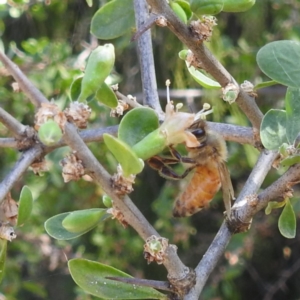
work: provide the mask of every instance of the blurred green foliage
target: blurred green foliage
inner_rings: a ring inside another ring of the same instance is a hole
[[[19,181],[12,192],[13,197],[17,200],[23,186],[28,185],[33,193],[34,201],[32,215],[25,225],[17,231],[18,238],[8,245],[5,277],[0,285],[0,299],[2,294],[9,300],[71,299],[84,300],[94,299],[76,286],[68,273],[67,260],[76,257],[82,257],[110,265],[137,277],[165,280],[166,272],[163,267],[152,264],[148,266],[143,258],[143,242],[131,228],[124,229],[116,220],[108,220],[87,234],[71,241],[57,241],[50,238],[44,230],[44,222],[53,215],[74,210],[103,207],[101,199],[103,192],[100,187],[82,180],[65,184],[62,178],[59,162],[69,151],[65,146],[46,156],[50,169],[42,177],[36,176],[30,170]],[[84,48],[94,41],[89,32],[90,21],[99,6],[109,1],[95,1],[90,9],[84,0],[31,0],[8,1],[0,1],[0,35],[5,51],[45,95],[64,108],[69,100],[69,88],[74,78],[81,75],[84,63],[81,59]],[[276,291],[271,299],[300,299],[299,267],[286,280],[284,289],[275,289],[281,274],[299,263],[299,229],[294,240],[287,240],[280,235],[277,226],[280,210],[275,210],[268,217],[262,212],[257,215],[248,233],[234,236],[224,256],[211,276],[200,299],[262,299],[270,294],[271,286]],[[285,39],[300,40],[299,1],[266,0],[257,2],[251,10],[238,14],[221,13],[218,17],[218,25],[210,42],[206,44],[239,83],[248,80],[257,83],[267,79],[257,68],[255,58],[257,52],[262,46],[271,41]],[[175,219],[171,217],[172,203],[181,188],[181,183],[167,181],[161,178],[152,170],[147,168],[137,177],[135,190],[130,197],[160,233],[178,246],[179,255],[188,266],[195,267],[213,239],[223,219],[223,204],[219,193],[208,208],[188,219]],[[178,58],[178,53],[184,47],[168,29],[158,27],[152,29],[157,81],[159,89],[165,89],[165,79],[171,79],[173,89],[200,88],[188,73],[184,62]],[[119,81],[119,89],[125,94],[138,94],[142,91],[135,47],[129,34],[111,41],[116,49],[116,61],[114,76]],[[1,66],[0,89],[1,107],[6,110],[24,124],[33,125],[34,108],[22,93],[13,93],[11,85],[13,81]],[[228,163],[236,193],[240,191],[256,160],[258,152],[251,147],[228,143],[229,155]],[[204,91],[203,97],[193,99],[194,108],[198,109],[205,102],[211,103],[215,108],[212,120],[241,125],[250,124],[235,104],[229,105],[222,102],[217,91]],[[269,108],[283,108],[284,88],[278,87],[274,89],[268,88],[259,93],[257,101],[264,114]],[[95,128],[116,124],[120,121],[109,117],[109,110],[93,101],[91,105],[93,110],[90,127]],[[90,143],[90,148],[99,160],[112,174],[117,163],[102,143]],[[2,148],[0,158],[0,175],[3,179],[20,155],[15,150]],[[265,180],[264,187],[280,176],[275,170]],[[300,214],[299,201],[292,201],[296,214]],[[1,137],[11,136],[0,123]],[[182,98],[174,100],[187,101]],[[165,106],[164,98],[161,105]]]

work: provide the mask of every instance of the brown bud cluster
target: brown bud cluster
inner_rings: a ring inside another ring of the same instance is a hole
[[[130,193],[133,191],[133,187],[132,186],[135,182],[135,175],[133,175],[133,174],[128,177],[124,177],[122,168],[119,164],[117,168],[117,173],[114,174],[111,178],[111,182],[113,189],[114,187],[115,192],[117,195],[122,196]]]
[[[42,124],[46,123],[49,119],[54,120],[59,126],[63,131],[67,119],[64,113],[60,110],[56,104],[52,103],[42,103],[41,106],[37,112],[35,116],[35,129],[38,130]]]
[[[43,173],[48,171],[49,170],[47,162],[43,157],[42,159],[34,161],[31,165],[30,168],[31,166],[33,173],[34,171],[34,174],[38,175],[42,175]]]
[[[108,209],[107,212],[108,213],[112,215],[112,219],[117,219],[125,229],[126,228],[128,227],[128,222],[126,221],[124,216],[122,212],[115,206],[112,206],[114,207]]]
[[[68,182],[72,180],[76,181],[80,179],[84,174],[85,173],[84,168],[82,162],[76,155],[76,151],[73,151],[72,153],[68,155],[62,160],[61,160],[60,164],[62,167],[62,173],[64,180],[64,182]]]
[[[110,115],[112,117],[118,117],[123,115],[124,111],[128,110],[129,109],[129,105],[124,101],[122,100],[118,100],[118,104],[117,107],[111,110]]]
[[[210,37],[212,36],[213,28],[213,27],[217,25],[217,20],[215,17],[211,16],[203,16],[202,20],[192,21],[190,24],[190,28],[194,36],[200,41],[209,41]]]
[[[64,110],[65,115],[68,121],[75,124],[79,129],[83,129],[87,127],[87,122],[91,114],[91,108],[87,105],[83,103],[76,101],[75,102],[71,102],[70,106]]]
[[[147,260],[148,264],[156,260],[157,264],[162,264],[164,260],[165,256],[165,253],[168,247],[168,239],[162,237],[158,237],[153,235],[147,239],[145,244],[144,245],[144,258]]]

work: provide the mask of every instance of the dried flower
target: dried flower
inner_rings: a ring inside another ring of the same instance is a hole
[[[17,82],[13,82],[11,85],[13,89],[14,94],[15,93],[19,93],[21,90],[18,83]]]
[[[14,226],[15,226],[17,222],[18,212],[18,203],[13,199],[12,198],[10,193],[9,192],[3,202],[0,205],[0,222],[3,223],[8,223]]]
[[[223,100],[231,104],[235,102],[240,92],[239,87],[232,83],[228,83],[223,89],[222,87]]]
[[[252,97],[257,97],[257,93],[254,90],[254,85],[250,82],[246,80],[245,79],[244,83],[241,84],[241,88],[248,94]]]
[[[76,155],[76,151],[73,151],[73,152],[65,157],[60,163],[60,164],[63,168],[62,169],[62,175],[64,179],[64,182],[68,182],[72,180],[76,181],[80,179],[84,174],[85,173],[84,168],[82,162]]]
[[[213,16],[203,16],[202,20],[192,21],[190,24],[190,28],[194,36],[201,41],[208,41],[211,36],[212,36],[213,28],[213,27],[217,25],[217,19]]]
[[[166,18],[162,16],[158,16],[158,17],[155,22],[157,23],[155,24],[161,27],[166,27],[167,25],[167,20]]]
[[[117,167],[117,173],[114,174],[111,178],[112,187],[114,188],[116,194],[120,196],[128,194],[132,192],[133,191],[133,187],[132,186],[135,182],[135,178],[136,176],[132,174],[128,177],[126,177],[124,176],[122,168],[120,164]]]
[[[31,165],[32,170],[34,173],[34,174],[42,176],[44,172],[50,171],[49,170],[47,161],[43,158],[42,159],[34,161]]]
[[[187,50],[186,58],[185,59],[188,64],[189,68],[191,66],[193,66],[197,69],[202,69],[202,62],[197,59],[194,54],[191,50]]]
[[[108,210],[107,208],[107,213],[111,214],[112,215],[112,219],[117,219],[125,229],[126,228],[128,227],[128,223],[125,219],[124,215],[123,214],[117,207],[113,205],[113,207],[109,208]]]
[[[87,104],[80,102],[76,101],[70,103],[70,107],[65,109],[64,112],[66,117],[68,121],[75,124],[78,128],[82,129],[87,127],[87,122],[91,114],[91,109]]]
[[[118,100],[118,104],[117,107],[111,110],[110,115],[112,117],[118,117],[122,115],[123,115],[124,111],[128,110],[129,109],[129,105],[124,101],[122,100]]]
[[[152,261],[156,261],[159,265],[163,263],[165,257],[165,253],[168,247],[168,239],[162,237],[158,237],[154,235],[153,235],[148,238],[147,239],[145,244],[144,245],[144,257],[147,261],[149,265]]]
[[[63,112],[59,109],[57,105],[53,103],[42,103],[41,106],[37,112],[35,116],[35,124],[34,128],[37,130],[39,129],[41,125],[45,123],[50,119],[54,120],[59,126],[62,130],[63,131],[65,124],[67,121],[66,117]]]
[[[2,239],[7,240],[11,242],[12,240],[16,238],[16,235],[14,231],[13,227],[6,223],[1,223],[0,221],[0,239]]]

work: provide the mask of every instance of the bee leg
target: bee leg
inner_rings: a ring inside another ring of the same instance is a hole
[[[177,159],[177,162],[188,163],[192,164],[196,164],[196,161],[193,159],[189,157],[181,156],[181,154],[174,148],[172,147],[174,146],[169,146],[170,152],[173,158],[174,156],[174,159]]]
[[[147,162],[151,168],[152,168],[159,171],[163,166],[171,164],[175,164],[178,163],[178,160],[174,158],[163,158],[158,156],[154,156],[147,160]]]
[[[153,156],[147,161],[150,167],[158,171],[159,174],[163,177],[169,179],[178,180],[182,179],[188,175],[188,173],[196,166],[193,166],[185,170],[185,172],[181,175],[176,173],[172,168],[167,165],[172,164],[174,164],[180,162],[175,158],[162,158],[158,156]]]

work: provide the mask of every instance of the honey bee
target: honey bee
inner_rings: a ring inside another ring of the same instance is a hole
[[[208,205],[218,191],[222,186],[223,198],[228,218],[230,218],[231,206],[231,202],[234,198],[234,193],[229,172],[226,166],[225,162],[227,158],[227,149],[224,139],[217,133],[207,129],[207,125],[204,120],[200,119],[194,122],[188,130],[196,137],[199,142],[199,146],[191,148],[187,147],[188,157],[184,157],[170,145],[170,152],[173,157],[167,158],[162,158],[158,156],[154,156],[148,160],[149,165],[158,171],[160,175],[168,179],[179,180],[188,176],[187,185],[183,191],[175,202],[173,210],[174,217],[185,217],[193,215]],[[177,174],[169,165],[178,163],[180,162],[192,165],[187,168],[182,175]]]

